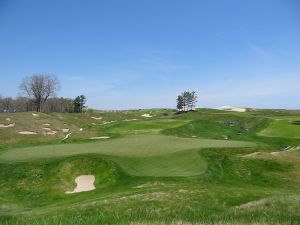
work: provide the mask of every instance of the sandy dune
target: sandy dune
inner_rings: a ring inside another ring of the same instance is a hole
[[[216,109],[221,110],[228,111],[239,112],[246,112],[246,109],[244,108],[235,107],[229,106],[223,106]]]
[[[69,194],[70,194],[82,192],[94,190],[95,188],[94,184],[95,178],[95,176],[93,175],[80,175],[75,178],[75,181],[77,185],[73,191],[67,191],[64,193]]]

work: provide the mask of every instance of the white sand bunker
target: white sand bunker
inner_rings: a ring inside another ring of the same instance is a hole
[[[61,140],[63,141],[69,138],[69,137],[72,133],[73,132],[69,133],[65,136],[66,137]]]
[[[150,114],[146,113],[146,114],[141,115],[141,117],[151,118],[152,116]]]
[[[69,194],[70,194],[82,192],[94,190],[95,188],[94,184],[95,178],[95,176],[93,175],[80,175],[75,178],[75,181],[77,185],[73,191],[67,191],[64,193]]]
[[[0,124],[0,128],[5,128],[14,127],[15,125],[15,123],[11,123],[13,124],[4,125],[6,124]]]
[[[105,122],[104,121],[102,125],[104,125],[112,123],[117,122],[116,120],[112,121],[109,121]]]
[[[104,139],[108,139],[111,137],[107,136],[100,136],[96,137],[92,137],[88,139],[95,140]]]
[[[138,119],[125,119],[122,121],[136,121]]]
[[[97,120],[101,120],[103,118],[101,117],[90,117],[93,119]]]
[[[150,114],[146,113],[146,114],[141,115],[141,117],[151,118],[152,116]]]
[[[27,135],[33,135],[38,134],[36,132],[28,131],[21,131],[17,133]]]
[[[69,128],[64,128],[63,127],[62,132],[65,133],[69,132]]]

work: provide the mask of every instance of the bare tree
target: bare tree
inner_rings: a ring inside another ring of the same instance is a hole
[[[177,98],[177,109],[181,111],[181,110],[186,111],[192,110],[195,109],[196,104],[197,100],[198,97],[196,92],[194,91],[191,92],[187,91],[183,91]]]
[[[30,98],[32,99],[36,107],[36,111],[41,112],[42,112],[42,107],[49,97],[54,96],[55,96],[57,92],[59,89],[59,82],[56,76],[52,75],[44,74],[35,74],[30,77],[24,77],[22,81],[20,86],[20,90],[24,93]]]

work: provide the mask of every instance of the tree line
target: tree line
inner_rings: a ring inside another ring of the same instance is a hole
[[[198,97],[196,92],[194,91],[185,91],[178,95],[177,100],[177,110],[180,111],[185,111],[194,110],[195,108]]]
[[[0,94],[0,112],[20,112],[33,111],[49,113],[50,112],[58,112],[62,113],[67,112],[74,112],[78,113],[82,112],[87,108],[86,103],[86,97],[83,95],[79,95],[74,99],[59,97],[61,98],[56,97],[57,92],[60,88],[60,83],[56,76],[52,75],[44,74],[35,74],[31,76],[23,78],[23,79],[19,87],[19,89],[24,96],[20,96],[16,98],[8,97],[2,97]]]

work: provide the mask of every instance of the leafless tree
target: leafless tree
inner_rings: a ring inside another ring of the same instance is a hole
[[[20,86],[20,90],[24,93],[30,98],[32,99],[36,107],[36,111],[41,112],[42,112],[43,106],[49,97],[54,96],[55,96],[57,92],[59,89],[59,82],[56,76],[52,75],[44,74],[35,74],[31,76],[23,78],[23,79]]]

